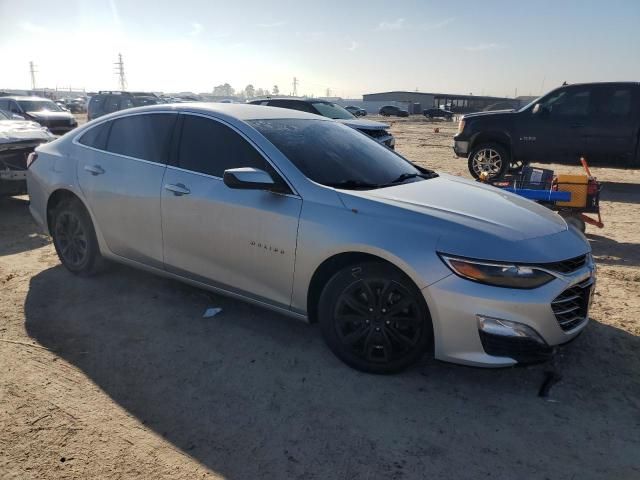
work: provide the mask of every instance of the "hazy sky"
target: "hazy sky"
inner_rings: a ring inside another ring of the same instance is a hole
[[[298,93],[322,96],[330,87],[333,95],[358,98],[362,93],[391,90],[409,90],[513,96],[541,93],[566,81],[640,80],[640,0],[576,1],[513,0],[507,1],[477,0],[467,1],[387,0],[297,1],[137,0],[0,0],[0,27],[1,88],[30,88],[29,60],[37,64],[37,87],[84,87],[88,90],[118,88],[114,67],[118,52],[123,53],[129,89],[136,90],[210,92],[214,85],[229,82],[234,88],[279,86],[281,93],[290,93],[293,76],[300,78]]]

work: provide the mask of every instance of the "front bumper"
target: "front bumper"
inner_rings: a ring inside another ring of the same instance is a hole
[[[501,367],[544,360],[552,356],[557,346],[569,342],[581,333],[588,323],[588,309],[582,320],[568,331],[563,330],[552,308],[552,302],[562,293],[573,286],[581,284],[590,279],[595,280],[592,267],[585,266],[572,274],[558,278],[536,289],[524,290],[495,287],[466,280],[453,274],[423,289],[423,293],[431,314],[434,331],[435,355],[437,359],[474,366]],[[533,342],[523,338],[509,337],[498,338],[479,330],[478,316],[500,319],[524,325],[536,332],[542,342]]]
[[[465,157],[468,155],[469,151],[469,141],[457,140],[454,139],[453,144],[453,149],[455,154],[459,157]]]

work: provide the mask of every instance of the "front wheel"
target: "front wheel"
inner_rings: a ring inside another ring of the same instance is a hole
[[[487,175],[487,179],[501,178],[507,171],[510,164],[510,155],[504,147],[498,144],[492,143],[487,143],[476,146],[472,149],[468,157],[468,167],[469,171],[474,178],[478,179],[483,173]]]
[[[397,372],[406,368],[421,358],[431,344],[433,336],[430,316],[422,295],[409,278],[394,268],[381,263],[369,262],[347,267],[335,274],[329,281],[322,292],[319,303],[319,319],[323,337],[334,354],[350,366],[361,371],[380,374]]]

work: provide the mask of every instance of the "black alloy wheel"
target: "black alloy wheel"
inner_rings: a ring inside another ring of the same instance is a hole
[[[431,321],[420,293],[408,278],[394,269],[383,264],[367,263],[343,270],[334,276],[327,285],[321,299],[320,317],[325,339],[336,355],[352,367],[370,373],[392,373],[406,368],[423,355],[432,337]]]

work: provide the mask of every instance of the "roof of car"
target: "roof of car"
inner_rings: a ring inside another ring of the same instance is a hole
[[[40,100],[53,101],[50,99],[45,97],[31,96],[14,95],[10,96],[6,96],[0,97],[0,98],[4,99],[21,100],[37,101]]]
[[[152,105],[130,109],[122,110],[116,113],[121,114],[130,114],[136,112],[143,112],[164,111],[171,109],[178,112],[209,113],[215,113],[221,116],[228,116],[244,121],[249,120],[272,119],[327,119],[318,115],[308,113],[289,109],[259,105],[247,104],[215,103],[201,102],[187,102],[183,103],[165,104]],[[115,113],[109,115],[115,117]]]
[[[255,99],[248,103],[254,103],[268,101],[296,101],[308,103],[333,103],[326,100],[314,98],[309,98],[287,97],[264,97],[266,98]]]

